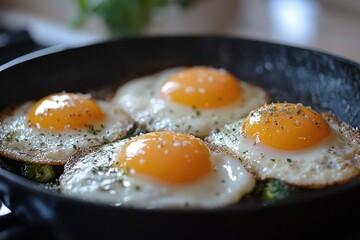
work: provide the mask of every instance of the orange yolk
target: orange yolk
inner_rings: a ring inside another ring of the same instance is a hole
[[[177,132],[155,132],[141,135],[126,143],[122,149],[119,156],[118,166],[130,170],[153,177],[159,180],[172,184],[184,184],[192,182],[202,178],[212,170],[212,162],[210,156],[210,152],[206,145],[200,140],[187,134],[178,133]]]
[[[276,103],[263,106],[251,112],[244,122],[243,130],[244,130],[247,136],[251,137],[255,141],[277,149],[288,150],[294,150],[301,149],[313,146],[319,143],[330,135],[331,130],[328,124],[322,116],[311,109],[300,104],[280,103]]]
[[[237,78],[226,71],[207,67],[193,67],[176,74],[169,78],[162,87],[160,91],[160,97],[177,103],[198,108],[215,108],[225,106],[232,103],[242,96],[242,89]]]
[[[68,129],[83,129],[92,124],[103,120],[105,116],[100,107],[93,99],[85,95],[69,93],[61,93],[50,95],[38,101],[32,108],[28,116],[30,122],[35,125],[43,129],[60,131]]]

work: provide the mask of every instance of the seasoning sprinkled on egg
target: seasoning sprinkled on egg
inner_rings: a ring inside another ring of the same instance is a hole
[[[224,153],[212,150],[200,139],[188,134],[169,131],[149,133],[103,146],[92,152],[81,156],[75,156],[65,167],[65,171],[60,180],[61,189],[64,194],[75,197],[92,201],[113,204],[119,206],[133,206],[145,208],[210,208],[224,206],[237,203],[245,194],[250,192],[255,187],[255,178],[247,172],[238,160]]]
[[[275,178],[293,185],[309,188],[322,188],[333,185],[344,183],[360,175],[360,143],[359,134],[348,125],[340,121],[330,113],[319,113],[310,108],[299,103],[272,103],[255,109],[246,117],[226,125],[204,139],[209,142],[224,148],[239,158],[246,168],[254,174],[258,179],[263,180]]]
[[[112,101],[118,104],[134,118],[138,122],[145,125],[148,131],[168,130],[189,133],[198,137],[203,137],[211,133],[212,130],[247,115],[252,109],[260,106],[267,102],[268,98],[267,93],[261,88],[239,79],[234,75],[224,69],[205,66],[196,66],[192,67],[178,67],[164,70],[154,74],[135,79],[122,86],[119,87]]]
[[[29,101],[9,111],[6,111],[1,114],[0,127],[0,155],[19,161],[43,164],[58,165],[64,165],[73,152],[80,149],[88,147],[101,145],[119,139],[124,138],[129,130],[133,127],[134,122],[129,115],[116,105],[92,98],[90,94],[70,93],[61,92],[47,96],[35,102]]]

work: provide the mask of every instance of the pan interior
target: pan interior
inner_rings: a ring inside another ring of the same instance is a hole
[[[120,85],[137,77],[156,72],[170,67],[204,65],[227,69],[239,78],[262,87],[267,90],[273,102],[283,101],[292,102],[299,102],[310,106],[319,111],[330,111],[343,121],[356,128],[360,128],[360,68],[358,64],[337,57],[311,50],[245,39],[215,36],[209,37],[201,37],[186,36],[176,37],[123,38],[88,46],[66,49],[61,51],[50,49],[44,51],[44,55],[33,58],[29,55],[27,59],[16,64],[9,64],[0,71],[0,78],[3,88],[0,109],[28,100],[38,99],[51,93],[64,91],[71,92],[90,92],[99,97],[105,97]],[[358,184],[356,180],[344,186],[324,191],[326,196],[334,191],[343,191],[347,188],[352,188]]]

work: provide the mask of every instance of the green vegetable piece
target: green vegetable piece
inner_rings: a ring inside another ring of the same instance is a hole
[[[266,187],[266,183],[262,181],[257,181],[255,186],[251,193],[247,195],[248,199],[253,199],[251,200],[258,199],[262,199],[263,192],[265,187]]]
[[[29,163],[25,163],[22,170],[22,175],[27,178],[31,180],[33,180],[40,183],[46,183],[55,180],[56,176],[55,172],[52,166],[50,165],[44,165]]]
[[[248,194],[244,196],[244,200],[255,201],[260,201],[266,204],[289,198],[304,192],[309,191],[299,187],[293,186],[282,181],[277,179],[272,179],[264,181],[258,180],[253,190]]]
[[[274,179],[270,179],[265,185],[262,192],[262,199],[266,201],[275,201],[282,200],[288,198],[297,194],[301,191],[299,188],[288,184],[280,180]]]

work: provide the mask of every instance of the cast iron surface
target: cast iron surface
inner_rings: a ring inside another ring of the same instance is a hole
[[[84,92],[100,90],[104,88],[112,89],[133,78],[166,68],[178,66],[208,65],[225,68],[240,78],[267,89],[273,101],[301,102],[318,110],[331,111],[341,119],[354,127],[360,127],[360,65],[341,58],[316,51],[252,40],[217,36],[202,37],[198,36],[173,37],[122,38],[88,46],[61,50],[45,49],[24,61],[18,60],[0,67],[1,100],[0,109],[12,104],[32,99],[38,99],[51,93],[62,91]],[[269,205],[257,202],[211,210],[146,210],[127,208],[119,208],[70,199],[53,192],[43,190],[36,184],[0,168],[0,197],[4,202],[22,222],[50,231],[59,239],[103,239],[117,236],[126,239],[149,237],[181,239],[199,234],[206,236],[231,236],[253,238],[267,237],[272,238],[299,238],[316,233],[325,236],[350,236],[357,233],[358,222],[350,220],[360,217],[360,184],[358,179],[344,185],[328,189]]]

